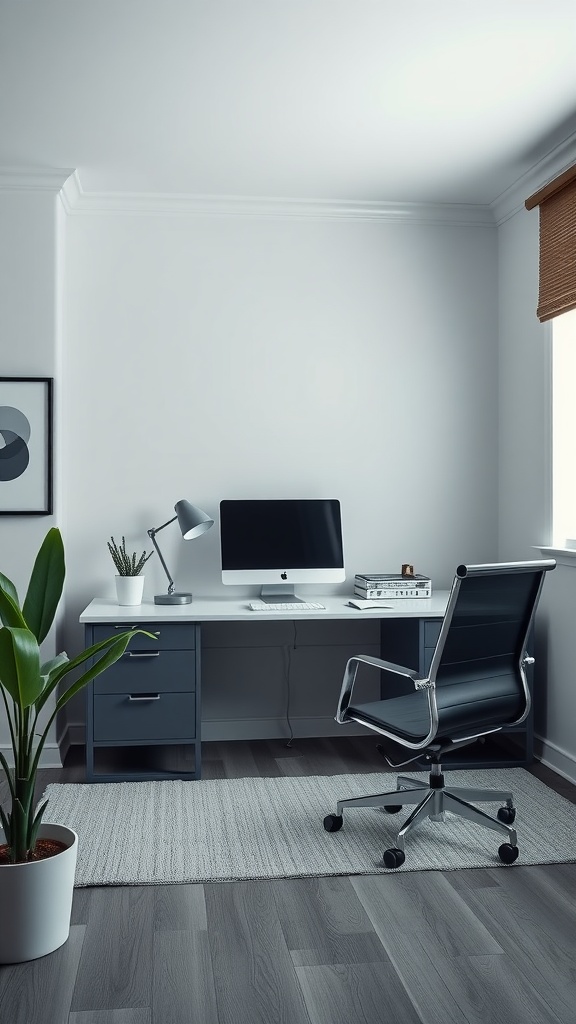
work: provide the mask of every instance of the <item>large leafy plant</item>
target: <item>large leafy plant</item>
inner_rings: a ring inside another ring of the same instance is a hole
[[[40,646],[51,628],[62,593],[65,576],[64,549],[60,530],[53,528],[48,531],[35,560],[24,602],[21,607],[15,585],[0,571],[0,688],[9,726],[14,763],[13,769],[0,751],[0,764],[6,776],[10,797],[7,809],[0,807],[0,820],[3,828],[11,862],[17,863],[30,860],[39,828],[48,800],[36,810],[34,800],[39,760],[51,726],[57,714],[74,695],[122,656],[133,636],[144,630],[128,630],[88,648],[71,660],[63,653],[45,664],[41,663]],[[56,692],[56,702],[40,726],[40,718],[50,697]],[[68,685],[67,677],[87,662],[91,663]]]

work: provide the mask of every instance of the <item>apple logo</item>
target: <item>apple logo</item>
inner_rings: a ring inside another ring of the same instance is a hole
[[[287,574],[285,571],[281,573],[281,579],[283,580],[287,580]]]

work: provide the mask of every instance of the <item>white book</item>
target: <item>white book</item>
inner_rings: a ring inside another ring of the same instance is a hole
[[[377,574],[369,575],[357,574],[355,577],[355,586],[364,590],[371,590],[384,588],[391,589],[403,589],[408,586],[419,587],[427,587],[431,588],[431,578],[420,574],[415,574],[411,576],[398,574]]]
[[[432,594],[432,590],[431,586],[412,586],[408,583],[403,587],[396,587],[392,588],[384,587],[365,590],[356,586],[353,593],[368,603],[374,600],[385,600],[407,598],[429,598]]]

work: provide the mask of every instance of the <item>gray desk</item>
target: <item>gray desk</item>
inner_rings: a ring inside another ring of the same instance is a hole
[[[379,645],[383,658],[410,666],[423,673],[428,667],[448,598],[448,591],[438,591],[430,598],[390,602],[390,608],[351,609],[346,595],[311,597],[327,606],[323,610],[284,613],[249,610],[247,598],[195,598],[191,604],[171,607],[149,603],[126,607],[105,599],[94,599],[81,614],[87,646],[123,629],[140,626],[156,634],[155,640],[137,636],[123,658],[86,688],[86,756],[88,781],[109,781],[156,778],[201,778],[202,724],[201,681],[203,635],[219,624],[236,624],[233,628],[250,634],[249,623],[277,623],[320,622],[331,623],[376,619],[379,623]],[[144,755],[176,746],[190,750],[190,765],[173,770],[143,763]],[[509,752],[500,758],[486,756],[476,763],[488,766],[525,764],[532,756],[530,722],[518,738],[523,746],[515,756]],[[132,754],[133,765],[116,770],[98,769],[98,751],[114,753],[114,749]],[[342,675],[338,667],[330,716],[334,714]],[[453,763],[474,766],[472,761]],[[244,738],[240,734],[226,738]]]

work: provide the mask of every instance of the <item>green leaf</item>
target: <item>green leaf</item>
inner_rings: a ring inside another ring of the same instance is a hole
[[[91,681],[122,657],[134,632],[120,634],[105,654],[100,658],[75,681],[58,699],[56,705],[56,710],[60,710],[71,698]],[[66,668],[60,678],[70,670]]]
[[[11,832],[10,821],[8,817],[0,805],[0,820],[4,833],[5,840],[8,846],[12,845],[11,844]]]
[[[19,606],[18,594],[15,586],[11,580],[2,573],[0,571],[0,589],[10,596],[14,603]]]
[[[5,774],[6,780],[8,784],[10,792],[11,798],[14,799],[15,797],[14,780],[14,770],[10,768],[3,754],[0,751],[0,764]]]
[[[41,666],[41,674],[43,682],[42,692],[35,704],[37,714],[39,714],[52,692],[58,684],[62,674],[62,669],[69,664],[69,659],[66,653],[61,653],[50,661]]]
[[[40,655],[38,643],[31,630],[10,626],[0,628],[0,651],[1,683],[21,710],[33,705],[43,691],[45,683],[40,673]]]
[[[155,640],[154,634],[144,630],[137,629],[124,632],[101,641],[84,650],[72,660],[68,660],[65,655],[61,655],[65,660],[51,671],[47,683],[36,705],[36,711],[39,713],[53,691],[67,674],[77,668],[103,651],[108,651],[108,654],[101,658],[86,672],[77,681],[58,701],[58,707],[62,706],[77,692],[94,678],[119,659],[124,653],[131,639],[137,634],[141,634]]]
[[[18,597],[14,584],[4,575],[0,572],[0,619],[4,626],[19,626],[25,629],[26,623],[19,606]]]
[[[28,829],[28,822],[26,814],[20,800],[16,799],[12,804],[11,827],[11,841],[10,848],[11,860],[14,862],[23,862],[27,860],[28,847],[27,843]]]
[[[67,673],[102,650],[108,648],[105,654],[64,692],[59,696],[54,709],[46,721],[44,730],[38,740],[30,773],[31,779],[36,773],[41,753],[47,738],[52,723],[61,708],[65,706],[72,697],[81,690],[94,678],[117,661],[123,654],[133,636],[140,634],[155,639],[155,635],[143,630],[135,629],[107,639],[89,648],[63,668],[55,670],[49,683],[36,703],[36,712],[39,713],[51,693]]]
[[[39,644],[43,641],[50,630],[62,593],[65,575],[65,565],[63,541],[59,529],[54,527],[48,531],[35,560],[23,608],[23,615],[28,627],[35,635]]]
[[[58,669],[69,661],[68,656],[64,653],[60,653],[54,658],[45,663],[41,667],[41,675],[47,679]]]
[[[29,832],[27,838],[27,845],[29,850],[33,850],[36,844],[38,831],[45,811],[49,801],[47,798],[37,811],[35,816],[30,823],[30,815],[28,816]]]

